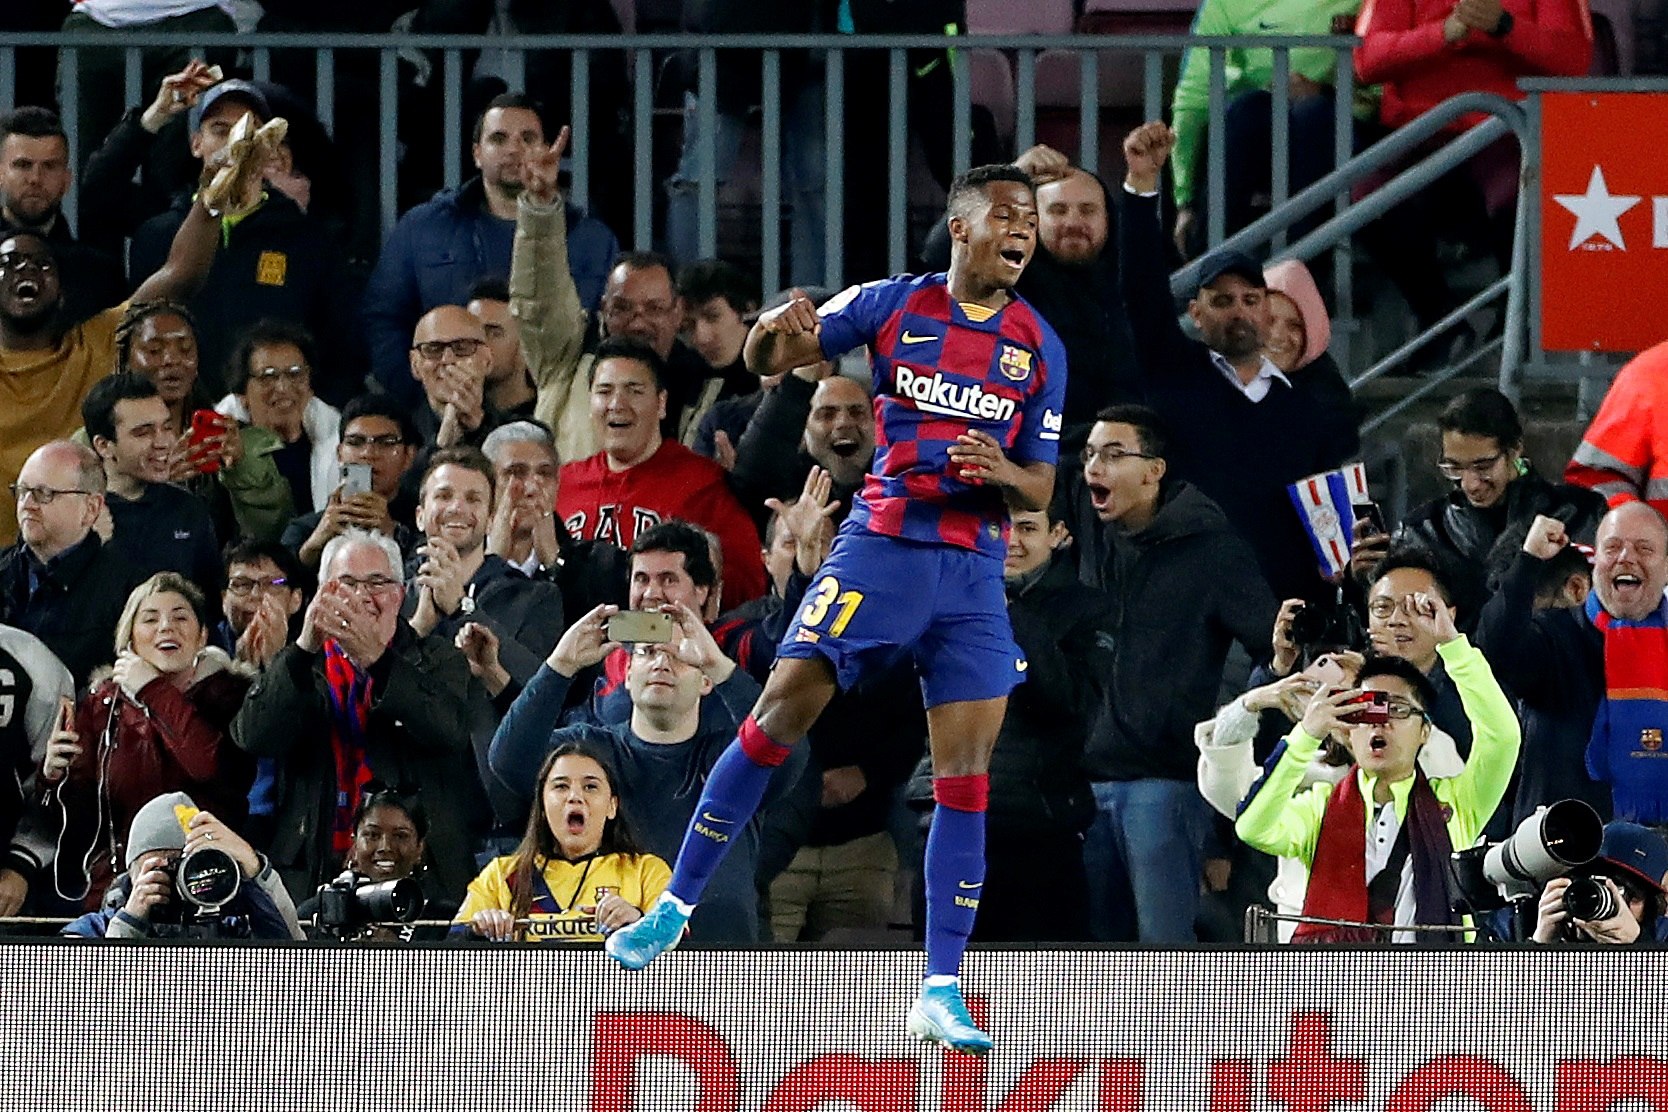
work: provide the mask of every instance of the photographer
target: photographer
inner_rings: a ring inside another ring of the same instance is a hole
[[[428,880],[428,887],[436,887],[432,878],[426,878],[424,860],[427,850],[428,818],[418,795],[406,795],[373,782],[368,784],[352,819],[353,842],[344,859],[344,869],[360,888],[413,878],[417,881]],[[345,926],[364,929],[356,936],[378,941],[435,940],[444,936],[444,930],[415,928],[403,922],[366,924],[361,920],[351,924],[317,924],[326,927]],[[427,899],[426,894],[414,918],[422,920],[449,920],[457,910],[456,902]],[[296,909],[299,920],[313,927],[323,901],[315,893]]]
[[[1380,926],[1456,925],[1448,866],[1453,847],[1471,845],[1498,806],[1510,779],[1520,745],[1520,731],[1510,704],[1482,656],[1455,628],[1451,610],[1434,596],[1422,593],[1395,600],[1417,635],[1435,645],[1471,720],[1476,741],[1465,768],[1452,777],[1430,779],[1418,766],[1419,753],[1429,741],[1435,693],[1429,678],[1406,659],[1379,656],[1363,664],[1354,688],[1323,687],[1312,696],[1273,769],[1247,797],[1235,829],[1246,843],[1267,853],[1298,858],[1310,866],[1303,915],[1365,924],[1358,928],[1302,923],[1293,940],[1323,943],[1382,941]],[[1358,768],[1335,787],[1322,782],[1304,786],[1305,774],[1327,738],[1345,740]],[[1443,935],[1395,930],[1392,941],[1445,940]]]
[[[1605,826],[1599,854],[1593,861],[1547,883],[1541,895],[1533,941],[1541,943],[1567,942],[1618,945],[1655,942],[1668,897],[1662,882],[1668,871],[1668,846],[1658,834],[1635,823],[1613,822]],[[1596,882],[1611,897],[1606,908],[1585,902],[1597,893],[1586,881]],[[1583,913],[1596,915],[1592,920],[1576,917]]]
[[[194,937],[302,940],[294,906],[275,870],[246,841],[210,813],[197,810],[190,796],[177,792],[157,796],[141,808],[134,818],[127,840],[126,873],[116,879],[105,896],[101,910],[83,915],[63,928],[64,935],[87,938],[138,939]],[[235,895],[216,908],[197,904],[183,896],[177,876],[184,863],[211,849],[224,854],[235,864],[238,882]]]

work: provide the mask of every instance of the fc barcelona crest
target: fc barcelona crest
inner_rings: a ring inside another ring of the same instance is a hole
[[[1640,738],[1640,746],[1647,751],[1655,752],[1661,749],[1663,742],[1663,731],[1659,728],[1642,728]]]
[[[1032,352],[1019,348],[1004,344],[1001,350],[998,363],[999,369],[1004,376],[1015,383],[1023,381],[1030,375],[1032,368]]]

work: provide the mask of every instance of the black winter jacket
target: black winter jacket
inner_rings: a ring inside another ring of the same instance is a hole
[[[1163,779],[1194,780],[1196,773],[1195,723],[1212,718],[1230,641],[1238,641],[1256,661],[1266,654],[1277,607],[1252,553],[1214,502],[1188,483],[1166,481],[1155,518],[1135,534],[1104,525],[1105,556],[1095,562],[1079,562],[1079,578],[1109,594],[1114,645],[1106,705],[1088,744],[1085,763],[1091,777],[1098,780]]]
[[[401,620],[387,650],[370,671],[375,679],[365,756],[373,777],[398,791],[420,796],[429,819],[428,845],[435,883],[424,887],[431,899],[461,894],[475,874],[470,831],[486,817],[472,812],[483,796],[470,747],[468,704],[471,678],[465,657],[449,642],[436,637],[420,638]],[[254,756],[278,758],[278,789],[270,856],[297,902],[313,895],[318,885],[340,872],[341,863],[331,849],[337,777],[331,744],[324,653],[312,654],[292,641],[257,679],[232,724],[233,741]]]

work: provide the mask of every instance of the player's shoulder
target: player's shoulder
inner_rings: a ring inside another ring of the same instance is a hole
[[[1036,348],[1060,343],[1057,333],[1042,314],[1022,295],[1015,291],[1010,294],[1014,299],[1002,316],[1002,331],[1013,338],[1026,341]]]
[[[946,288],[946,275],[940,272],[919,275],[901,274],[849,286],[837,293],[817,309],[821,317],[836,313],[861,300],[877,309],[894,310],[902,308],[911,300],[938,288]]]

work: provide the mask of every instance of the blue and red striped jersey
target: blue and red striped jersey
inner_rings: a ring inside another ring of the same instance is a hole
[[[947,453],[962,432],[976,427],[992,436],[1015,463],[1057,462],[1066,378],[1066,353],[1054,330],[1018,295],[998,312],[953,300],[944,273],[887,279],[849,288],[821,306],[820,346],[830,360],[865,343],[870,348],[876,427],[875,460],[849,514],[854,522],[880,534],[971,549],[1002,559],[1005,555],[1009,512],[998,489],[961,480]]]

